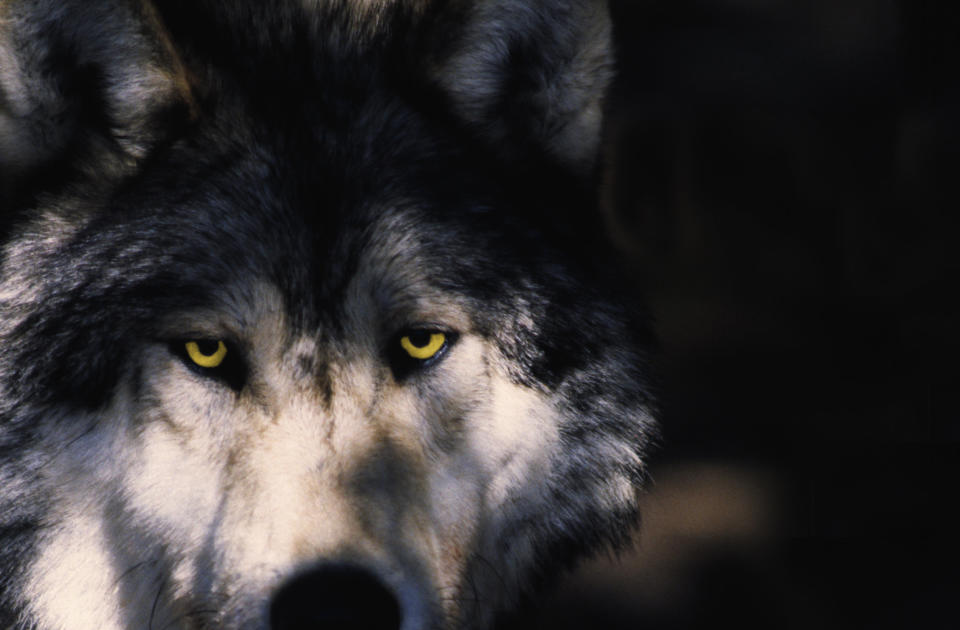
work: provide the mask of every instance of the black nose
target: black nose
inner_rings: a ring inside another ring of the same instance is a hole
[[[402,620],[400,608],[394,595],[375,576],[364,570],[347,565],[334,565],[321,567],[294,579],[282,587],[273,598],[270,609],[271,630],[399,630]]]

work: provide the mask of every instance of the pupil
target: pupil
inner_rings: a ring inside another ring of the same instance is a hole
[[[209,340],[199,340],[196,342],[199,352],[202,354],[208,356],[215,354],[219,347],[219,343],[217,341]]]
[[[428,345],[431,337],[431,332],[419,330],[410,333],[408,337],[412,345],[416,347],[424,347]]]

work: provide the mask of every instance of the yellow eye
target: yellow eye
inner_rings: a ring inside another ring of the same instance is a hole
[[[426,360],[436,355],[446,345],[446,334],[437,332],[417,331],[401,337],[400,342],[401,346],[410,357],[421,360]]]
[[[223,362],[227,353],[227,348],[223,341],[190,341],[185,344],[186,351],[190,359],[199,366],[205,368],[214,368],[220,366]]]

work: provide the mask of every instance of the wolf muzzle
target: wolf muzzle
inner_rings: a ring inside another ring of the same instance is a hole
[[[338,564],[322,566],[293,579],[278,590],[270,606],[270,630],[313,630],[320,628],[327,630],[398,630],[402,622],[402,614],[396,597],[379,579],[369,572],[354,566]]]

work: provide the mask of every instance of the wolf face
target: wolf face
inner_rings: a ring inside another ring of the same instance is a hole
[[[589,210],[603,93],[609,78],[609,25],[604,7],[588,0],[550,3],[493,0],[475,3],[384,2],[192,3],[113,0],[99,3],[34,1],[0,5],[0,198],[5,204],[0,292],[0,617],[5,627],[66,630],[148,628],[484,628],[536,586],[543,576],[596,549],[624,542],[632,527],[653,419],[643,328],[584,252],[580,236],[550,221],[574,208]]]

